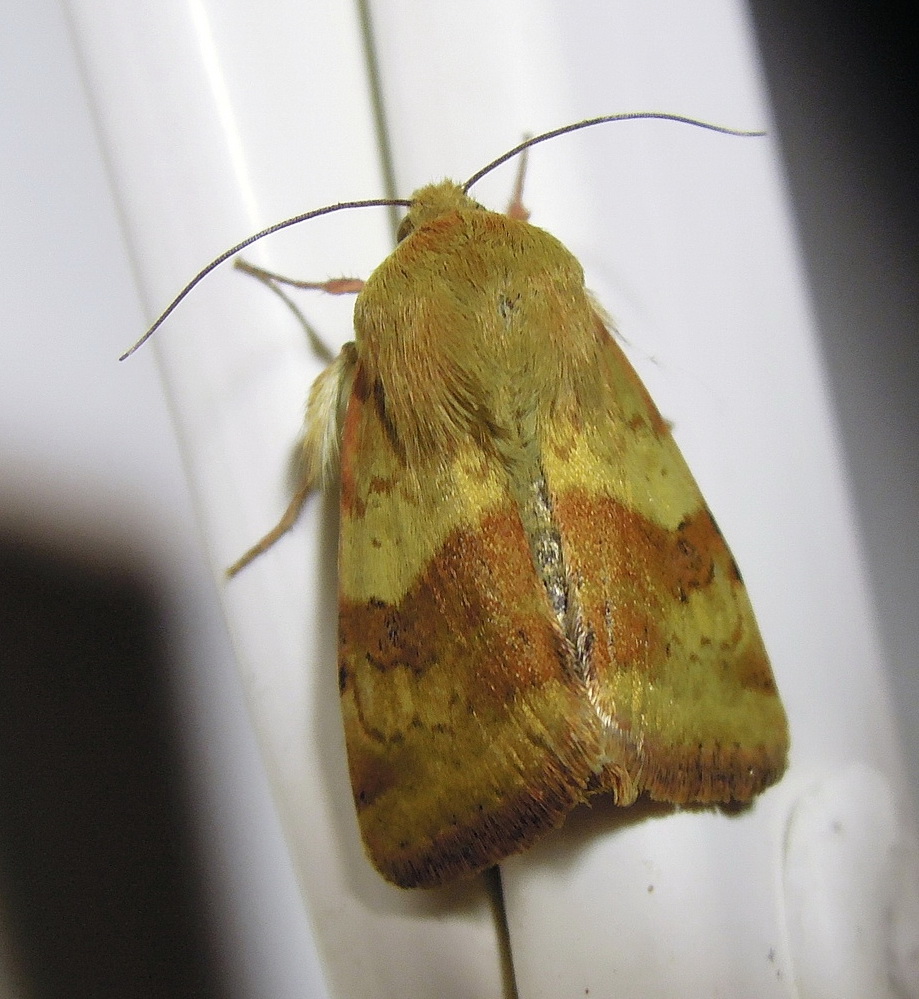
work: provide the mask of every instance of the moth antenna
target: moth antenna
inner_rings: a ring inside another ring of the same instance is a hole
[[[261,239],[281,230],[311,219],[346,209],[391,206],[411,207],[411,202],[404,199],[371,199],[339,203],[310,211],[276,223],[250,236],[222,253],[203,268],[190,280],[139,340],[119,357],[120,362],[125,360],[141,347],[165,321],[188,294],[209,274],[217,267],[231,257]]]
[[[346,209],[370,207],[411,207],[411,202],[406,199],[371,199],[340,203],[303,213],[274,224],[254,234],[225,251],[200,270],[183,288],[138,341],[119,357],[122,362],[141,347],[165,321],[188,294],[210,273],[229,258],[266,236],[308,220]],[[657,119],[692,125],[724,134],[747,137],[762,136],[765,132],[735,129],[680,115],[661,112],[627,112],[597,117],[557,128],[526,139],[478,171],[461,186],[466,193],[472,186],[497,167],[534,145],[555,137],[595,125],[608,122],[647,119]]]
[[[472,186],[493,170],[515,156],[537,144],[561,135],[603,123],[621,121],[655,119],[691,125],[724,134],[745,137],[764,136],[766,132],[735,129],[676,114],[661,112],[625,112],[616,114],[600,116],[557,128],[526,139],[478,171],[462,185],[462,190],[467,193]]]

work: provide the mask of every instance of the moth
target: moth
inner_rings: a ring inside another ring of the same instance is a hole
[[[519,216],[488,211],[467,194],[473,182],[521,149],[567,130],[625,117],[680,117],[656,114],[603,116],[530,139],[462,185],[447,181],[420,188],[407,203],[396,247],[360,288],[354,308],[354,338],[316,380],[308,398],[301,485],[281,523],[230,570],[236,572],[291,527],[308,494],[323,481],[340,489],[338,670],[351,785],[367,855],[385,879],[404,887],[432,887],[474,874],[533,844],[594,795],[608,795],[625,807],[641,795],[676,804],[746,802],[779,779],[785,769],[789,740],[786,716],[740,572],[660,413],[614,338],[611,323],[586,290],[581,264],[557,239]],[[196,280],[251,240],[218,257]]]

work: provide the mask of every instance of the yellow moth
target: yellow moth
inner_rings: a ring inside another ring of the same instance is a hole
[[[789,745],[786,718],[741,575],[663,419],[617,344],[609,322],[585,289],[582,266],[556,238],[527,222],[522,212],[491,213],[469,197],[468,190],[485,172],[538,141],[603,121],[652,116],[733,131],[657,113],[605,116],[529,139],[462,185],[447,181],[421,188],[407,202],[397,247],[365,281],[313,285],[334,292],[357,290],[354,339],[315,381],[309,397],[300,488],[280,524],[230,570],[234,573],[291,527],[305,499],[320,481],[340,484],[339,595],[339,669],[341,701],[354,801],[367,854],[383,876],[401,886],[436,886],[479,871],[525,849],[563,821],[572,807],[602,793],[627,806],[641,794],[672,804],[746,802],[783,775]],[[192,281],[156,325],[208,271],[259,237],[306,218],[375,201],[332,206],[273,226],[223,254]]]

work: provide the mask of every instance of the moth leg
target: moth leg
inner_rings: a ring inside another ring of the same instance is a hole
[[[297,288],[323,291],[329,294],[357,294],[363,287],[364,283],[362,279],[346,277],[330,279],[323,282],[305,281],[286,277],[265,269],[256,266],[239,257],[234,262],[235,267],[271,286],[275,284],[281,284]]]
[[[511,218],[523,221],[528,221],[531,213],[523,203],[522,197],[528,158],[529,149],[524,149],[518,159],[518,168],[510,201],[507,206],[506,213]],[[529,139],[530,135],[524,135],[524,140]]]
[[[294,526],[309,495],[317,488],[323,488],[337,477],[339,461],[341,428],[346,404],[350,392],[357,355],[354,343],[346,343],[338,355],[313,382],[308,399],[297,485],[293,497],[278,523],[263,537],[226,570],[230,579],[271,547]]]
[[[269,549],[277,541],[294,526],[309,494],[312,490],[313,486],[304,480],[301,483],[279,522],[263,537],[226,570],[226,577],[232,578],[255,559]]]
[[[364,285],[363,280],[355,278],[339,278],[321,282],[298,281],[258,267],[239,257],[233,262],[235,267],[260,281],[283,301],[305,331],[313,352],[327,363],[332,362],[335,355],[297,305],[286,293],[280,285],[321,291],[336,295],[358,293]]]

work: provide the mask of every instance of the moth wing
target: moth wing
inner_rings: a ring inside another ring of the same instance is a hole
[[[452,452],[406,463],[387,417],[379,390],[369,384],[359,362],[343,428],[341,464],[340,585],[340,687],[350,773],[362,837],[373,862],[386,878],[402,886],[432,886],[484,868],[528,846],[582,801],[599,752],[602,729],[571,672],[571,654],[537,574],[519,514],[498,461],[472,440],[457,442]]]
[[[623,805],[645,790],[658,800],[679,803],[745,801],[782,776],[788,747],[787,723],[768,659],[740,573],[669,430],[642,383],[598,316],[601,397],[551,422],[543,447],[544,470],[563,547],[566,571],[574,587],[590,647],[590,694],[607,724],[606,764],[595,789],[612,791]]]

